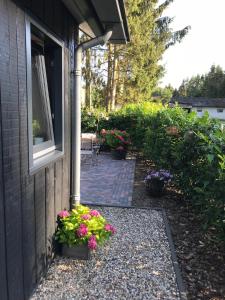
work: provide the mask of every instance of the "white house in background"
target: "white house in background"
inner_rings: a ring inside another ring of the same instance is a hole
[[[203,115],[206,111],[208,112],[210,117],[222,120],[225,120],[225,98],[214,98],[194,97],[184,98],[178,97],[180,98],[172,98],[169,103],[169,106],[172,107],[177,103],[180,106],[186,110],[190,111],[188,112],[195,111],[199,117],[203,116]]]

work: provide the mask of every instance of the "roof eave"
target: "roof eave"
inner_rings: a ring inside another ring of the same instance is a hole
[[[126,14],[125,8],[123,0],[84,0],[62,0],[64,4],[68,9],[78,24],[80,29],[87,34],[92,38],[102,35],[110,26],[113,31],[113,34],[110,40],[111,43],[115,43],[122,44],[127,43],[130,39]],[[111,6],[113,12],[108,9],[106,9]]]

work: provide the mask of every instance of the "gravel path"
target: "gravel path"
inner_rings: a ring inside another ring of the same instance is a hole
[[[178,292],[174,270],[172,265],[171,256],[169,245],[165,231],[165,226],[161,212],[153,210],[141,209],[109,208],[97,208],[117,229],[117,233],[105,246],[98,249],[87,262],[60,258],[55,259],[48,272],[47,277],[39,287],[31,299],[64,300],[81,300],[85,299],[92,300],[133,300],[153,300],[158,299],[163,300],[172,300],[179,299]]]

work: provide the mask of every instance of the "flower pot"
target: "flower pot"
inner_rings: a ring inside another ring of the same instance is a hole
[[[111,150],[110,146],[109,146],[105,144],[101,144],[100,147],[100,152],[110,152]]]
[[[126,157],[127,151],[115,150],[113,150],[112,153],[114,159],[119,160],[126,159]]]
[[[164,191],[165,184],[164,181],[162,181],[158,179],[150,179],[152,180],[147,180],[146,183],[146,190],[148,191],[149,195],[153,196],[154,197],[161,197],[163,195]]]
[[[62,245],[62,250],[61,252],[62,256],[68,257],[81,260],[88,260],[90,257],[90,250],[87,245],[77,245],[69,246],[65,244]]]

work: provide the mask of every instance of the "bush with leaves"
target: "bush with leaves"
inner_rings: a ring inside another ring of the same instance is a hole
[[[108,118],[104,120],[104,119],[100,121],[99,125],[99,129],[106,129],[110,130],[113,129],[124,130],[128,132],[131,138],[133,146],[138,149],[141,150],[143,147],[146,129],[151,125],[152,118],[158,111],[163,109],[162,104],[150,102],[144,102],[139,104],[128,104],[118,111],[111,113]]]
[[[81,128],[83,133],[90,133],[88,132],[94,133],[99,131],[99,123],[106,119],[107,119],[107,115],[105,111],[101,110],[89,110],[85,108],[82,109],[81,118]]]
[[[211,119],[206,113],[202,118],[198,118],[195,113],[188,114],[180,108],[170,109],[169,108],[159,112],[154,116],[154,120],[151,127],[148,128],[146,135],[144,151],[145,155],[155,163],[157,167],[168,169],[172,173],[177,184],[183,192],[187,199],[191,201],[203,220],[203,228],[213,228],[216,230],[217,236],[225,239],[225,199],[224,195],[225,177],[225,134],[221,129],[221,122]]]
[[[221,130],[221,122],[211,118],[206,114],[200,118],[194,112],[188,113],[181,108],[177,107],[173,108],[164,107],[160,104],[148,102],[146,103],[127,105],[122,109],[109,115],[109,119],[101,119],[99,123],[99,129],[105,128],[109,130],[116,128],[120,130],[126,130],[130,135],[133,145],[138,149],[144,152],[146,158],[151,159],[155,164],[157,168],[169,170],[174,176],[174,181],[183,193],[186,199],[189,199],[202,219],[203,228],[214,228],[215,232],[215,236],[225,239],[225,164],[225,132]]]

